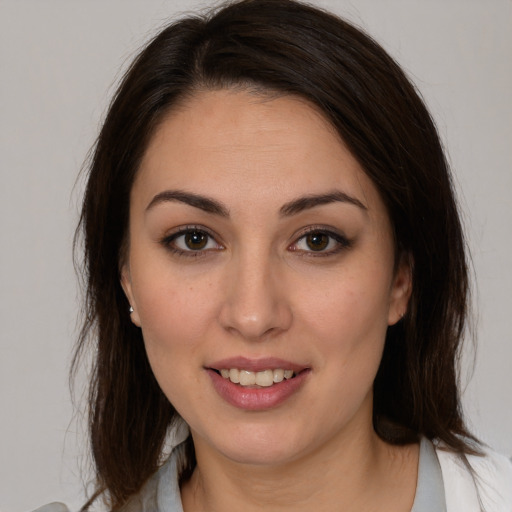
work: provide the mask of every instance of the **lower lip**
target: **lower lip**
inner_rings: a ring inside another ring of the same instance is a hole
[[[229,379],[226,379],[213,370],[206,369],[218,394],[228,403],[238,408],[251,411],[265,410],[277,407],[282,404],[298,391],[311,371],[308,369],[304,370],[291,379],[286,379],[269,387],[251,388],[232,383]]]

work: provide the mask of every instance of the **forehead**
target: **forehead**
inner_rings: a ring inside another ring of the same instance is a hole
[[[285,197],[309,193],[324,193],[329,189],[340,188],[345,192],[358,196],[362,202],[372,201],[378,192],[332,126],[316,108],[303,99],[294,96],[266,97],[242,91],[222,90],[201,92],[186,101],[167,115],[157,128],[147,148],[133,189],[147,200],[164,189],[184,189],[217,197],[229,203],[235,198],[256,202],[278,195]]]

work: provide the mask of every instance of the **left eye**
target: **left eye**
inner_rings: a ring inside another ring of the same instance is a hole
[[[298,239],[293,245],[291,249],[295,251],[319,253],[334,253],[343,248],[349,245],[348,241],[339,235],[323,231],[311,231]]]

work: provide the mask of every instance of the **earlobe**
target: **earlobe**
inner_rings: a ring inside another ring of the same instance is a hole
[[[412,291],[412,272],[413,264],[409,255],[405,255],[401,258],[399,266],[394,277],[393,286],[391,291],[390,304],[388,319],[388,325],[394,325],[405,316]]]
[[[127,264],[124,264],[121,269],[120,282],[124,292],[130,305],[128,311],[130,315],[131,320],[136,326],[141,327],[140,320],[136,306],[135,300],[133,295],[131,277],[129,268]]]

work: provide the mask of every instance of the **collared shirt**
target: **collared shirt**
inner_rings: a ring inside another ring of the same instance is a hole
[[[489,449],[480,448],[484,454],[463,456],[448,449],[441,443],[434,444],[426,439],[421,439],[417,486],[412,512],[487,512],[512,512],[512,460]],[[122,512],[183,512],[179,487],[177,466],[179,454],[183,447],[183,443],[175,447],[167,462],[148,480],[141,492],[132,498],[123,508]],[[69,512],[66,506],[61,503],[52,503],[33,512]]]
[[[123,507],[122,512],[183,512],[179,486],[177,462],[181,446],[177,446],[173,451],[170,458],[146,484],[141,492],[129,501],[127,505]],[[446,506],[442,474],[436,453],[432,444],[429,440],[423,438],[420,445],[420,451],[418,471],[418,479],[415,499],[411,512],[446,512]]]

